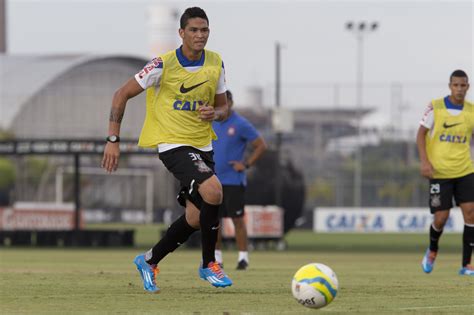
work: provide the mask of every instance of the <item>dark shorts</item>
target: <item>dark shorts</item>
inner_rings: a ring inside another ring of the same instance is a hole
[[[431,213],[442,210],[450,210],[453,206],[453,198],[458,206],[463,203],[470,202],[474,202],[474,172],[463,177],[451,179],[430,179],[430,187],[429,204]]]
[[[173,174],[175,178],[179,180],[181,188],[177,197],[179,204],[185,207],[187,198],[199,208],[201,207],[202,199],[198,191],[198,185],[214,175],[214,167],[213,152],[211,151],[207,152],[201,151],[195,148],[187,146],[183,146],[160,153],[159,157],[167,169]]]
[[[223,185],[223,201],[219,208],[219,217],[228,217],[235,218],[244,216],[245,192],[245,187],[241,185]]]

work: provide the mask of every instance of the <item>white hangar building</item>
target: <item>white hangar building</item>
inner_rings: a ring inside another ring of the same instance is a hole
[[[113,94],[118,87],[137,72],[146,64],[147,60],[135,57],[125,56],[86,56],[82,55],[52,56],[16,56],[0,54],[0,129],[12,133],[17,138],[39,139],[44,138],[105,138],[107,134],[108,123],[111,103]],[[128,103],[121,134],[125,138],[134,138],[138,137],[145,115],[145,92],[132,100]]]

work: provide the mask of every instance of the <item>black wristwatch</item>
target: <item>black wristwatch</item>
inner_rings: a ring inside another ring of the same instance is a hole
[[[120,142],[120,137],[116,135],[111,135],[107,137],[106,140],[107,142],[116,143]]]

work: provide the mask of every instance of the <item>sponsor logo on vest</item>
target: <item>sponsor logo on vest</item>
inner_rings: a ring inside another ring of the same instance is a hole
[[[465,136],[451,135],[441,134],[439,140],[442,142],[461,143],[461,144],[466,143],[467,139],[467,137]]]
[[[445,122],[444,121],[443,127],[447,129],[448,128],[450,128],[461,124],[463,123],[458,123],[450,124],[450,125]]]
[[[197,107],[200,106],[204,104],[204,102],[202,101],[187,101],[175,100],[173,107],[176,110],[195,111],[199,108]]]
[[[163,68],[163,62],[161,58],[162,57],[160,57],[152,59],[141,71],[140,71],[138,75],[140,79],[141,79],[155,68]]]
[[[207,81],[204,81],[195,85],[189,87],[185,87],[183,82],[180,88],[180,92],[184,94],[189,92],[194,89],[200,86],[209,81],[210,80],[205,80]]]

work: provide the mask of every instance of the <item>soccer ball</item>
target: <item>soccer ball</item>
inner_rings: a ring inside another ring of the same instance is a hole
[[[304,306],[311,308],[320,308],[325,306],[332,302],[336,296],[338,289],[338,280],[333,270],[324,264],[316,263],[311,263],[300,268],[295,274],[292,281],[292,294],[297,301]]]

